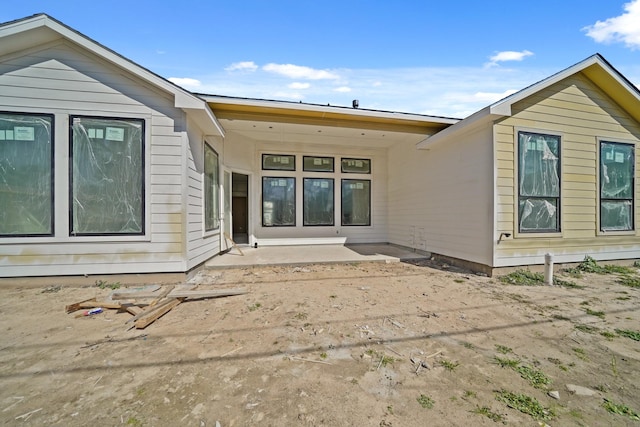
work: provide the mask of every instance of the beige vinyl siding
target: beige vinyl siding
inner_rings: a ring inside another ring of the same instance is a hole
[[[55,236],[43,238],[0,238],[0,277],[22,276],[148,272],[168,272],[185,271],[185,257],[183,245],[182,171],[183,113],[173,107],[173,99],[141,82],[128,77],[122,69],[116,68],[89,53],[62,42],[16,56],[0,58],[0,111],[55,113]],[[145,194],[146,236],[127,236],[69,237],[68,221],[69,200],[68,163],[69,142],[68,119],[70,115],[141,118],[145,120]]]
[[[418,150],[411,144],[392,148],[389,152],[389,235],[391,243],[488,265],[491,261],[493,184],[492,163],[492,137],[490,129],[445,143],[428,150]]]
[[[536,237],[532,234],[522,234],[495,245],[495,266],[505,266],[544,263],[544,253],[553,252],[557,262],[568,262],[581,261],[586,254],[602,260],[613,259],[636,258],[640,255],[640,242],[638,230],[640,215],[638,199],[638,181],[636,173],[635,216],[635,231],[626,235],[605,235],[598,232],[599,191],[598,138],[616,142],[634,142],[636,146],[636,171],[640,165],[637,147],[640,134],[640,126],[622,110],[603,92],[582,74],[577,74],[543,90],[513,106],[513,115],[497,123],[494,127],[497,158],[497,235],[503,232],[517,234],[517,179],[514,175],[516,158],[517,132],[521,130],[556,133],[561,134],[561,233],[557,236]]]

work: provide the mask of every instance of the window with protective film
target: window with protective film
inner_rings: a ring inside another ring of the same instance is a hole
[[[518,212],[519,232],[524,233],[547,232],[560,232],[560,136],[527,132],[518,132]]]
[[[330,226],[334,225],[334,179],[330,178],[304,178],[303,205],[303,226]]]
[[[341,205],[342,217],[341,224],[344,226],[371,226],[371,181],[359,179],[342,179],[341,191],[342,197]]]
[[[625,231],[634,229],[633,213],[634,199],[634,170],[635,158],[633,145],[620,143],[600,141],[600,230],[605,231]]]
[[[71,116],[70,121],[71,145],[70,149],[71,161],[71,201],[70,223],[72,235],[144,235],[144,121],[137,119],[126,119]]]
[[[53,235],[53,134],[53,115],[18,113],[0,113],[0,236],[42,236]]]

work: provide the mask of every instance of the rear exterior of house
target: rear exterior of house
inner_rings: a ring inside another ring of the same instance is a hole
[[[546,253],[553,253],[557,262],[579,262],[588,254],[599,260],[640,258],[637,149],[640,139],[640,92],[598,54],[461,120],[410,114],[264,100],[191,94],[43,14],[0,26],[0,277],[129,273],[186,273],[238,243],[254,246],[365,243],[389,243],[446,257],[490,274],[494,268],[542,264]]]
[[[494,266],[543,264],[545,253],[553,253],[556,262],[576,262],[588,255],[600,260],[640,258],[640,245],[637,172],[640,165],[637,150],[640,139],[640,123],[616,103],[584,74],[577,73],[512,106],[513,115],[494,124],[497,180],[496,216],[497,233],[512,233],[513,237],[495,245]]]
[[[205,136],[207,127],[216,127],[202,119],[205,103],[43,15],[29,19],[7,24],[1,30],[3,48],[0,58],[0,166],[3,182],[0,200],[0,277],[119,273],[184,272],[220,251],[219,224],[205,224],[205,170],[218,168],[215,153],[221,150],[219,135]],[[205,144],[213,154],[206,157]],[[176,107],[181,102],[185,108]]]
[[[437,183],[438,190],[426,190],[422,204],[407,220],[418,218],[418,212],[428,212],[426,216],[433,215],[440,205],[448,206],[440,214],[441,222],[425,221],[422,226],[427,239],[426,249],[488,273],[495,268],[545,264],[545,254],[552,254],[555,263],[581,262],[587,255],[599,260],[627,260],[640,258],[638,158],[637,150],[640,139],[640,92],[598,54],[484,109],[418,144],[423,154],[419,163],[426,166],[431,162],[435,167],[422,169],[422,182]],[[408,150],[405,158],[412,159]]]

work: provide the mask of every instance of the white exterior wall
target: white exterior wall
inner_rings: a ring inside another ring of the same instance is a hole
[[[52,275],[185,271],[186,265],[183,244],[184,229],[183,220],[183,146],[186,140],[183,112],[174,108],[170,97],[126,76],[122,69],[112,67],[90,54],[62,42],[23,53],[19,56],[0,58],[0,111],[49,113],[55,115],[55,237],[0,238],[0,277]],[[101,116],[119,118],[139,118],[145,120],[145,236],[131,236],[69,237],[69,206],[69,115]]]
[[[249,175],[249,244],[268,245],[322,244],[337,243],[364,243],[387,242],[387,178],[386,149],[370,149],[319,144],[315,145],[307,144],[255,142],[230,131],[225,138],[224,163],[234,171]],[[263,176],[296,177],[296,227],[262,227],[262,180]],[[334,226],[303,226],[303,177],[334,178]],[[341,226],[341,179],[371,179],[371,226]],[[261,170],[261,154],[290,154],[296,156],[296,172]],[[334,158],[335,173],[303,172],[302,167],[303,156],[321,156]],[[340,172],[340,161],[342,157],[371,159],[371,174],[344,174]]]
[[[186,166],[186,184],[182,187],[186,189],[183,193],[186,205],[186,223],[187,237],[186,241],[187,269],[195,267],[220,252],[221,242],[221,228],[205,232],[204,209],[204,146],[205,142],[218,153],[219,173],[219,187],[222,182],[222,139],[215,137],[205,137],[193,123],[189,121],[188,142],[184,144]],[[219,202],[220,210],[223,206],[222,200]]]
[[[392,148],[389,153],[389,199],[388,203],[389,231],[389,241],[395,244],[491,266],[492,256],[493,214],[493,168],[492,137],[490,129],[441,144],[428,150],[418,149],[412,145]]]

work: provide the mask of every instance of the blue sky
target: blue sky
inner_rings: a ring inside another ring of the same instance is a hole
[[[314,2],[303,0],[234,0],[131,1],[19,0],[4,3],[0,11],[0,21],[4,22],[43,12],[162,76],[192,91],[211,94],[348,106],[357,98],[361,108],[397,111],[462,118],[505,96],[544,78],[598,52],[635,84],[640,86],[640,0],[613,0],[590,2],[582,0],[492,1],[459,0],[454,2],[413,1],[329,0]]]

